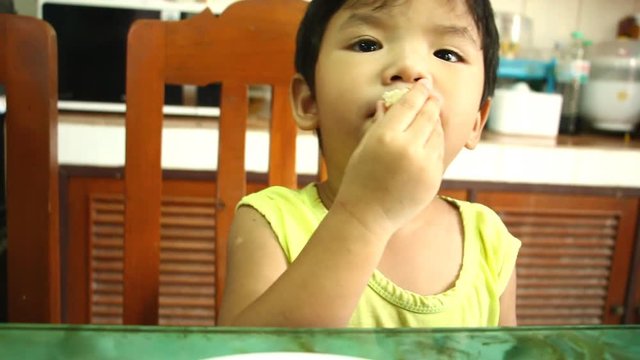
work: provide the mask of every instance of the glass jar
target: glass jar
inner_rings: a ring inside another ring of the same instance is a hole
[[[596,44],[588,50],[586,55],[591,64],[591,71],[589,81],[584,85],[583,94],[580,103],[580,115],[588,121],[594,128],[607,131],[630,132],[640,121],[640,40],[620,39]]]

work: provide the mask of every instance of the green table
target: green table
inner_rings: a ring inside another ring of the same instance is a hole
[[[255,352],[273,352],[278,351],[331,353],[375,359],[424,359],[429,358],[470,359],[640,359],[640,326],[532,327],[477,329],[379,329],[371,330],[349,329],[280,329],[181,327],[166,327],[62,325],[0,324],[0,359],[201,359],[214,356]]]

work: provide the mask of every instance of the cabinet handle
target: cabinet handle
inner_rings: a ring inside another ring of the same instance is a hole
[[[625,312],[624,307],[620,305],[613,305],[610,310],[611,314],[618,316],[623,316]]]

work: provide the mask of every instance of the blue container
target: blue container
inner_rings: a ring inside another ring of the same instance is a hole
[[[527,82],[534,81],[544,81],[545,83],[544,91],[551,93],[555,91],[556,85],[554,73],[555,63],[555,59],[550,61],[522,59],[512,59],[500,58],[498,70],[498,78],[510,79]]]

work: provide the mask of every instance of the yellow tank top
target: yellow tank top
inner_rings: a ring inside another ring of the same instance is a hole
[[[463,260],[461,270],[453,287],[445,292],[434,295],[424,296],[402,289],[376,270],[372,275],[349,324],[353,327],[474,327],[498,325],[500,310],[499,297],[503,292],[514,269],[520,241],[511,235],[496,213],[482,205],[452,199],[444,198],[458,207],[462,221],[464,234]],[[290,264],[297,257],[327,212],[319,197],[315,183],[301,189],[293,190],[281,187],[271,187],[243,198],[237,206],[251,206],[261,213],[270,224]]]

